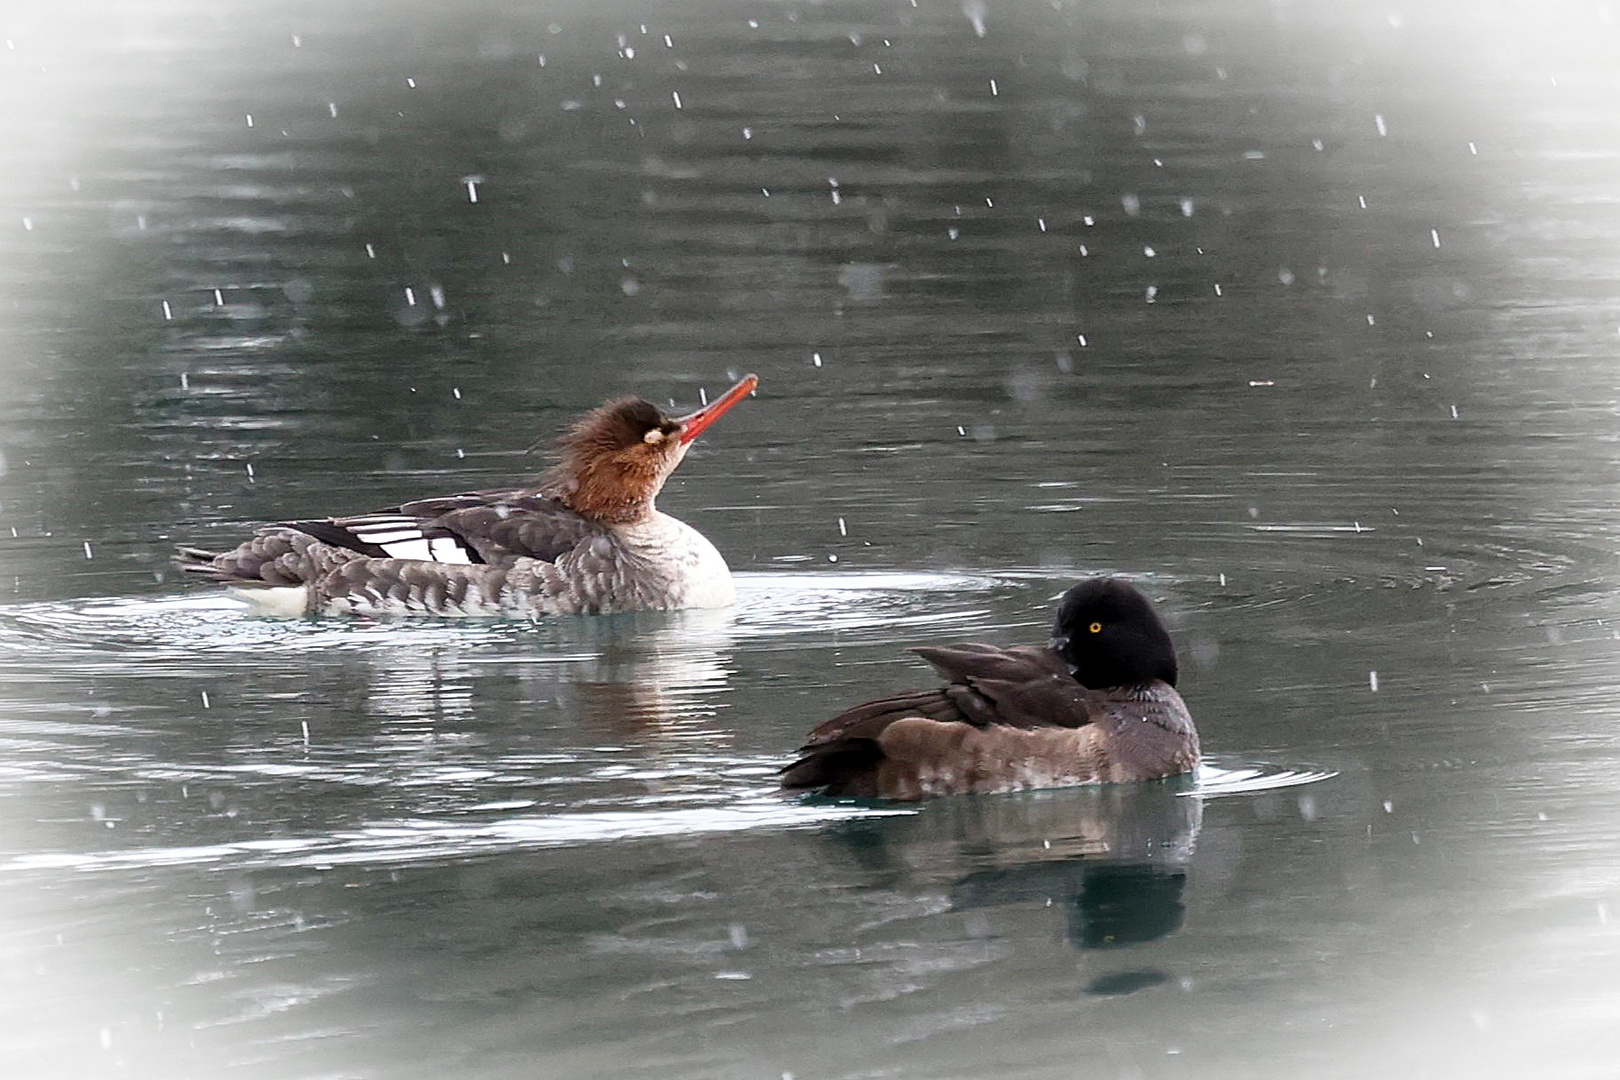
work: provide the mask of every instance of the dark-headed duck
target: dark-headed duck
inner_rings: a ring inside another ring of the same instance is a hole
[[[1191,716],[1176,689],[1177,663],[1171,638],[1143,592],[1122,579],[1097,576],[1073,586],[1061,599],[1049,645],[1005,648],[980,644],[914,649],[948,680],[943,688],[894,695],[856,706],[813,729],[797,760],[782,770],[782,788],[830,795],[912,801],[935,795],[997,792],[1088,783],[1152,780],[1189,772],[1200,762],[1199,740]]]
[[[284,522],[266,528],[225,554],[181,547],[180,568],[225,583],[264,612],[287,615],[352,614],[527,617],[640,610],[724,607],[735,600],[729,568],[715,547],[697,530],[655,509],[655,497],[698,435],[758,385],[749,374],[715,402],[675,419],[638,397],[615,399],[588,413],[560,438],[560,463],[535,486],[428,498],[360,516]]]

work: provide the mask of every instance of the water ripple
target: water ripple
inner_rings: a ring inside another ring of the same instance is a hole
[[[637,630],[667,628],[686,638],[707,630],[728,638],[769,638],[800,634],[915,626],[957,626],[984,620],[983,598],[993,593],[1021,588],[1012,578],[961,573],[821,571],[815,573],[737,573],[738,604],[725,611],[629,613],[608,618],[556,618],[537,623],[495,619],[280,619],[251,616],[246,605],[222,593],[134,599],[93,599],[23,604],[0,609],[0,658],[13,655],[135,651],[146,657],[196,660],[200,654],[244,652],[272,647],[277,652],[321,653],[333,649],[380,650],[441,643],[451,638],[462,644],[507,642],[535,626],[581,631],[575,637],[589,642],[598,628],[611,634],[633,620]],[[582,657],[549,651],[534,662],[564,663]]]
[[[702,835],[775,827],[808,826],[846,820],[911,814],[910,809],[801,804],[756,791],[725,803],[688,808],[584,811],[457,821],[423,817],[383,820],[322,836],[244,840],[224,843],[79,852],[47,851],[19,855],[0,863],[0,873],[52,870],[116,870],[192,864],[233,869],[389,864],[450,860],[520,849],[567,846],[657,837]]]
[[[1194,788],[1179,795],[1206,798],[1258,794],[1325,781],[1339,775],[1338,771],[1299,766],[1264,763],[1240,764],[1218,764],[1206,759],[1199,768]]]

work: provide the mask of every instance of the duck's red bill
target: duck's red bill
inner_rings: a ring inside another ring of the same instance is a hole
[[[678,437],[680,444],[689,444],[735,404],[754,391],[759,381],[756,375],[748,374],[722,396],[703,408],[677,419],[682,429]]]

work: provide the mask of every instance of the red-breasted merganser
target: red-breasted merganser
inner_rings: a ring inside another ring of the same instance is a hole
[[[1098,577],[1076,584],[1062,598],[1049,645],[1006,648],[979,644],[914,649],[949,681],[942,689],[894,695],[856,706],[813,729],[797,760],[782,770],[782,788],[830,795],[912,801],[935,795],[996,792],[1097,782],[1129,782],[1162,778],[1192,771],[1200,760],[1199,740],[1191,716],[1175,688],[1177,664],[1170,636],[1144,594],[1123,579]]]
[[[279,523],[265,528],[232,551],[219,554],[185,546],[179,553],[180,568],[225,583],[265,613],[288,615],[347,614],[520,617],[727,606],[735,599],[730,573],[722,556],[699,531],[655,509],[654,498],[697,437],[758,385],[751,373],[708,406],[675,419],[638,397],[617,398],[588,413],[559,439],[560,463],[535,486],[426,499],[359,516]]]

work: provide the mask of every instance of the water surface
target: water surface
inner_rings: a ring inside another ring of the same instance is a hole
[[[1608,1076],[1619,1052],[1620,876],[1615,565],[1620,253],[1620,16],[1604,5],[1027,3],[341,4],[83,0],[0,15],[0,1053],[15,1077],[893,1077]],[[699,442],[660,502],[711,536],[739,574],[735,609],[529,623],[259,621],[168,568],[171,544],[226,545],[258,523],[518,480],[545,464],[524,450],[613,392],[689,406],[749,370],[763,386]],[[1209,759],[1186,781],[889,807],[777,797],[772,778],[806,729],[847,703],[929,678],[907,643],[1041,640],[1055,595],[1092,572],[1130,573],[1166,611]]]

